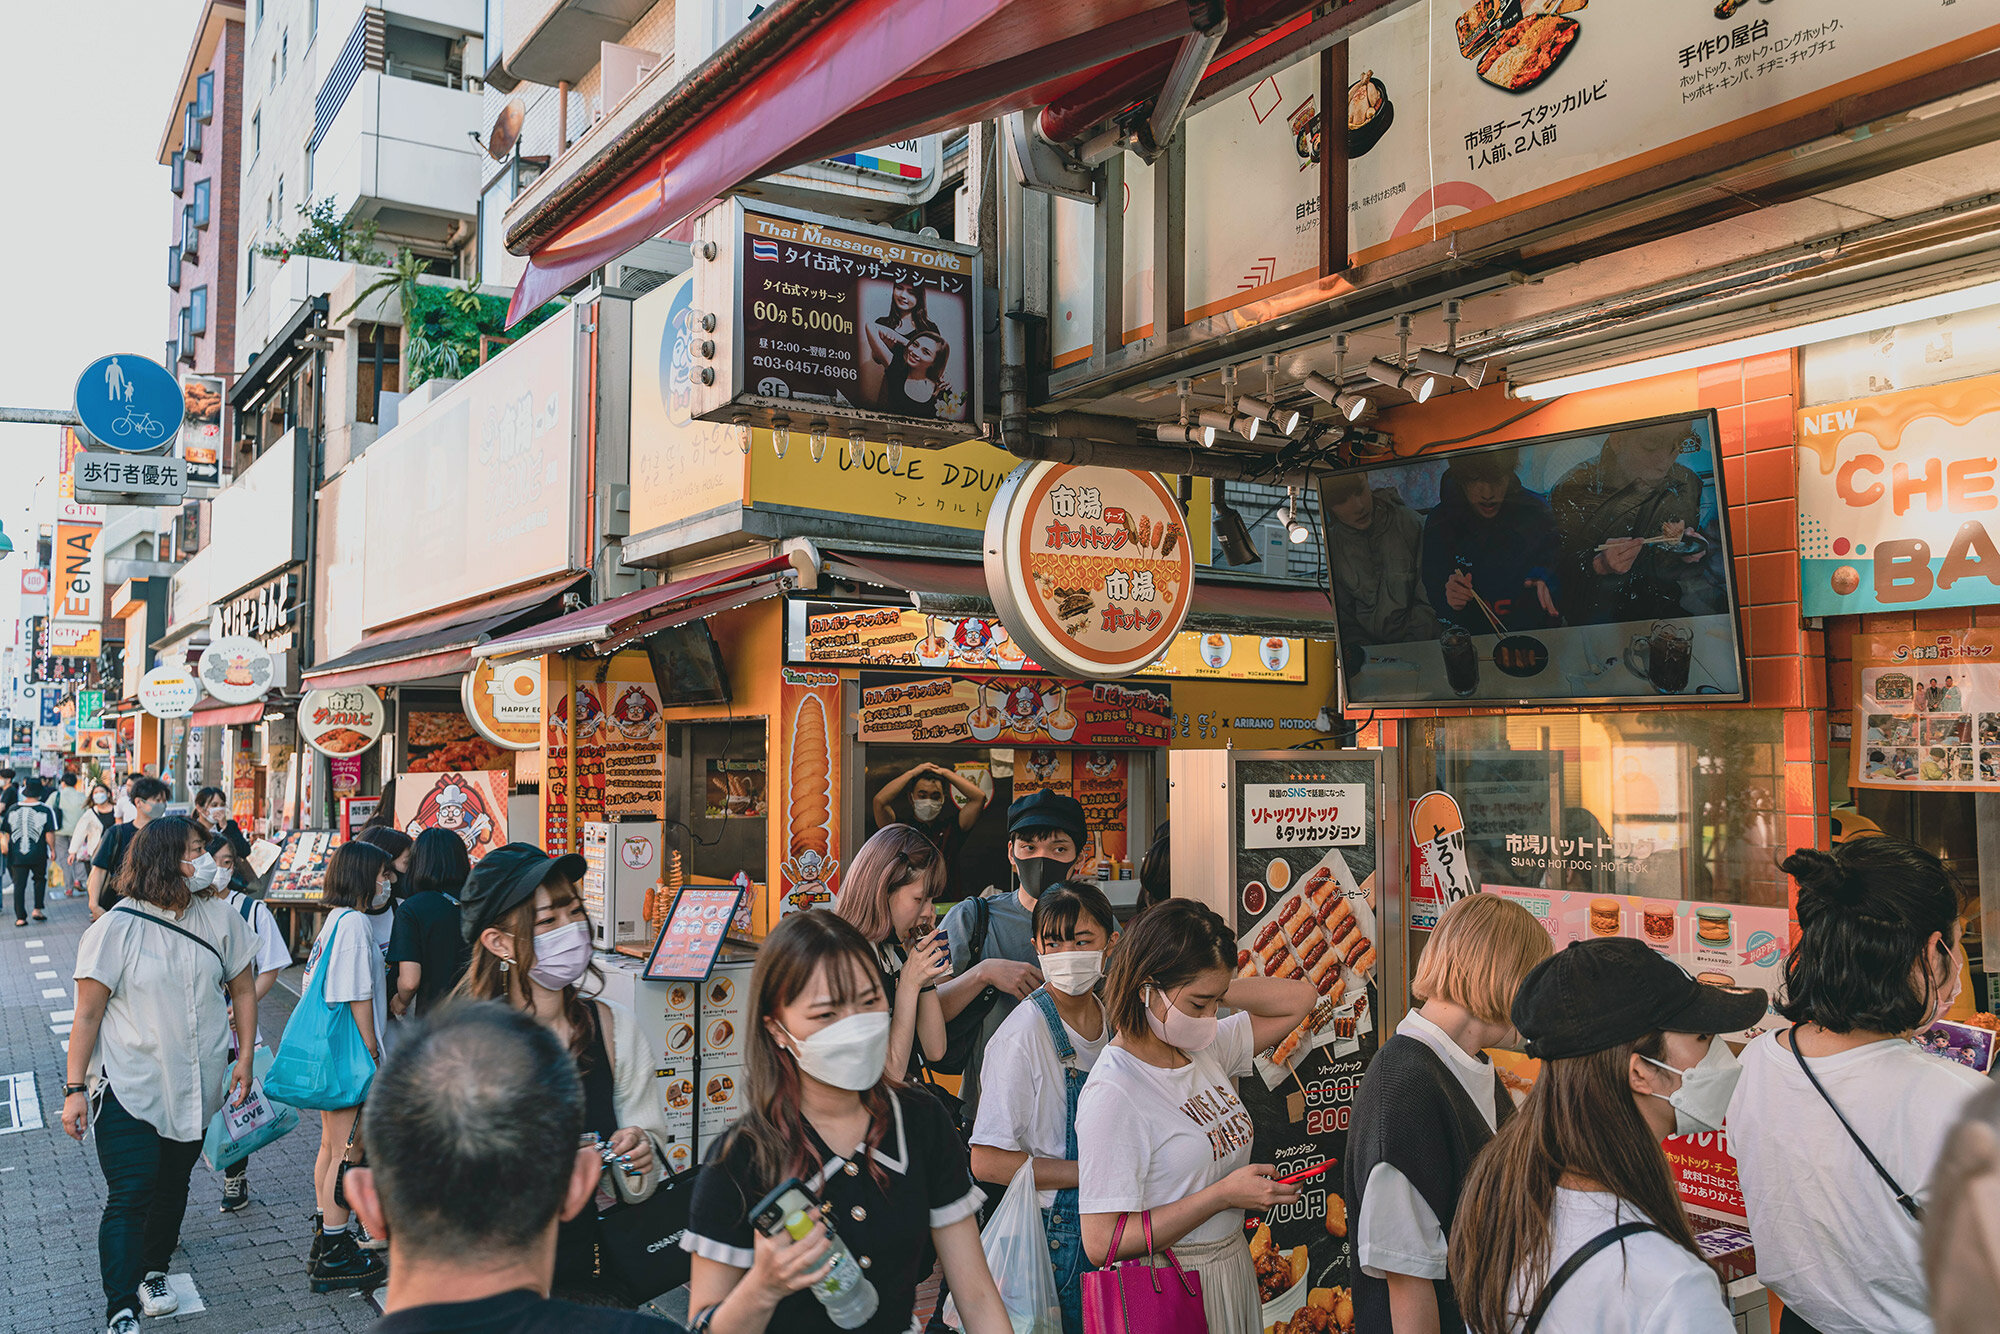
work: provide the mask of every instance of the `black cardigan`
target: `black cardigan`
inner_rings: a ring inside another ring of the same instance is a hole
[[[1344,1190],[1350,1223],[1357,1236],[1366,1184],[1376,1164],[1386,1162],[1402,1172],[1429,1206],[1449,1238],[1458,1199],[1474,1157],[1493,1136],[1480,1112],[1456,1076],[1426,1043],[1400,1033],[1387,1042],[1367,1069],[1357,1094],[1344,1163]],[[1357,1253],[1352,1270],[1357,1334],[1388,1334],[1392,1330],[1387,1281],[1364,1274]],[[1464,1334],[1463,1317],[1448,1279],[1435,1281],[1442,1334]],[[1513,1113],[1513,1102],[1495,1072],[1495,1114],[1502,1123]]]

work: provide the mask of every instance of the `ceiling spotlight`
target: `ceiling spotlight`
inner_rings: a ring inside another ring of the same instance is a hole
[[[750,452],[752,441],[752,432],[749,415],[740,413],[732,417],[732,422],[738,433],[738,441],[741,452],[746,455]]]
[[[1254,442],[1256,440],[1263,423],[1257,418],[1244,415],[1238,415],[1233,418],[1231,429],[1243,439]]]
[[[789,418],[782,416],[773,418],[772,431],[772,439],[776,458],[784,459],[789,446],[791,433]]]
[[[1223,560],[1229,565],[1240,566],[1258,562],[1261,558],[1253,536],[1242,516],[1226,502],[1226,484],[1218,481],[1215,486],[1213,504],[1216,520],[1214,529],[1216,538],[1221,547]]]
[[[865,440],[860,427],[850,427],[848,434],[847,456],[850,467],[859,467],[863,463]]]
[[[1198,444],[1205,448],[1213,448],[1216,432],[1214,428],[1202,425],[1188,425],[1177,423],[1161,423],[1155,427],[1156,440],[1166,444]]]
[[[1413,355],[1412,362],[1418,370],[1442,377],[1456,379],[1475,389],[1482,385],[1488,363],[1483,359],[1457,357],[1448,352],[1421,348]]]
[[[886,451],[886,458],[889,468],[893,472],[899,468],[903,459],[904,444],[902,436],[893,434],[888,437]]]
[[[1287,499],[1279,505],[1275,512],[1275,516],[1280,524],[1285,528],[1288,539],[1292,544],[1301,544],[1309,540],[1311,535],[1310,531],[1297,517],[1297,496],[1295,488],[1287,486]]]
[[[1212,432],[1235,431],[1236,418],[1232,413],[1221,409],[1203,409],[1196,416],[1196,420],[1200,426]]]
[[[1292,408],[1275,406],[1264,399],[1252,396],[1245,396],[1239,399],[1237,406],[1240,412],[1246,416],[1271,425],[1282,434],[1289,436],[1295,432],[1303,419],[1303,414]]]
[[[818,463],[823,460],[828,444],[829,424],[822,420],[815,420],[810,424],[808,438],[810,455],[813,462]]]
[[[1377,358],[1372,360],[1362,369],[1368,377],[1386,386],[1401,390],[1419,403],[1427,402],[1436,389],[1438,377],[1434,374],[1418,370],[1406,371],[1396,363]]]

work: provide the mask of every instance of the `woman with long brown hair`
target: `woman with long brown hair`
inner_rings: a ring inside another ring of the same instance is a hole
[[[473,868],[461,899],[462,933],[471,946],[471,963],[455,994],[479,1000],[499,1000],[533,1015],[563,1040],[577,1061],[585,1096],[585,1128],[615,1152],[639,1199],[656,1189],[669,1137],[652,1049],[629,1010],[596,995],[603,982],[592,961],[591,927],[578,888],[587,867],[581,855],[549,856],[532,844],[511,842],[488,853]],[[559,1228],[553,1288],[567,1299],[595,1305],[633,1305],[654,1294],[623,1292],[600,1257],[596,1210],[588,1208]]]
[[[911,1327],[917,1284],[928,1275],[925,1240],[933,1245],[970,1334],[1008,1334],[1012,1326],[984,1259],[976,1215],[984,1196],[971,1179],[964,1148],[941,1103],[885,1074],[890,1015],[873,945],[843,918],[820,909],[789,915],[765,940],[752,976],[744,1114],[716,1144],[695,1186],[683,1246],[693,1255],[689,1307],[712,1334],[832,1334],[838,1328],[809,1288],[831,1272],[830,1243],[819,1223],[799,1238],[767,1236],[754,1226],[749,1211],[777,1186],[795,1178],[817,1201],[878,1298],[875,1313],[858,1327],[869,1334],[902,1334]]]
[[[917,1079],[922,1063],[942,1059],[946,1043],[945,1018],[936,992],[937,984],[951,977],[951,957],[943,934],[938,931],[934,903],[946,880],[945,858],[919,829],[893,823],[877,831],[862,845],[843,878],[834,910],[874,945],[883,993],[893,997],[886,1073],[901,1080]]]
[[[1701,1258],[1660,1143],[1689,1107],[1720,1118],[1715,1096],[1728,1100],[1709,1055],[1719,1033],[1741,1031],[1766,1013],[1765,992],[1703,985],[1639,940],[1596,939],[1573,944],[1530,970],[1512,1006],[1512,1020],[1542,1068],[1525,1102],[1476,1159],[1458,1202],[1449,1249],[1449,1276],[1468,1330],[1478,1334],[1729,1334],[1735,1327],[1715,1275]]]

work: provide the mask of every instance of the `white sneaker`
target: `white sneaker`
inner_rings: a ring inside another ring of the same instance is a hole
[[[146,1275],[140,1286],[141,1305],[145,1316],[154,1317],[172,1314],[178,1310],[178,1299],[171,1290],[165,1272],[153,1271]]]
[[[130,1309],[126,1308],[121,1310],[112,1317],[107,1326],[106,1334],[140,1334],[141,1325],[138,1319]]]

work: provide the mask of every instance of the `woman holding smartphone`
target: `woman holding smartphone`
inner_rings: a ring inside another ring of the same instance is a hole
[[[984,1260],[976,1215],[984,1196],[971,1179],[963,1147],[941,1103],[885,1075],[891,1016],[873,943],[833,912],[812,910],[788,916],[764,941],[752,978],[744,1114],[717,1142],[695,1185],[683,1247],[691,1253],[690,1311],[713,1334],[832,1334],[837,1328],[811,1287],[833,1267],[825,1225],[830,1224],[877,1295],[876,1312],[858,1328],[868,1334],[902,1334],[911,1327],[917,1284],[929,1275],[924,1242],[934,1245],[969,1334],[1010,1334],[1011,1323]],[[775,1236],[752,1221],[753,1208],[788,1180],[822,1205],[824,1221],[796,1239],[778,1227]]]
[[[942,1059],[946,1043],[945,1020],[936,991],[937,984],[951,977],[950,955],[943,933],[937,929],[934,901],[946,881],[945,859],[936,846],[916,828],[893,823],[877,831],[859,849],[841,885],[835,911],[874,944],[883,994],[893,998],[885,1074],[900,1081],[918,1080],[923,1063]]]
[[[1243,1228],[1244,1212],[1291,1203],[1302,1194],[1297,1185],[1278,1181],[1272,1164],[1250,1164],[1253,1124],[1235,1089],[1235,1080],[1252,1072],[1254,1053],[1275,1045],[1299,1026],[1317,1003],[1318,993],[1310,981],[1235,977],[1236,939],[1217,913],[1189,899],[1169,899],[1132,919],[1110,964],[1104,1001],[1115,1036],[1098,1058],[1080,1098],[1077,1122],[1079,1202],[1084,1247],[1093,1266],[1148,1254],[1145,1220],[1128,1217],[1113,1257],[1111,1239],[1121,1215],[1149,1214],[1153,1247],[1173,1246],[1182,1266],[1199,1272],[1208,1328],[1220,1332],[1262,1328],[1259,1289]],[[1225,1002],[1236,1012],[1223,1019],[1216,1012]]]

